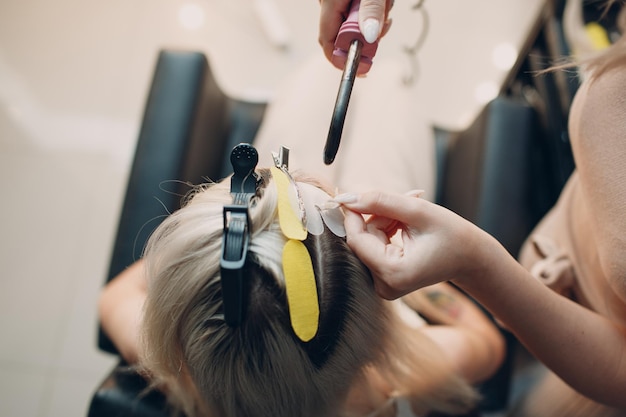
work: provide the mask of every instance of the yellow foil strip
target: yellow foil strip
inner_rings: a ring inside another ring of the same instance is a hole
[[[290,199],[289,198],[289,189],[291,182],[288,176],[278,168],[274,167],[271,167],[271,172],[278,188],[278,210],[280,226],[283,233],[287,238],[291,239],[302,240],[306,239],[307,232],[301,220],[292,208]]]
[[[302,242],[307,236],[307,231],[298,215],[294,211],[289,196],[289,186],[295,186],[285,172],[273,166],[271,171],[278,190],[278,211],[280,227],[284,235],[289,239],[283,249],[282,261],[286,292],[291,324],[296,336],[306,343],[316,335],[319,323],[319,304],[315,277],[309,252]]]
[[[292,327],[295,333],[302,341],[307,342],[313,338],[317,332],[319,319],[319,307],[316,284],[310,256],[307,249],[301,241],[290,239],[285,245],[283,251],[283,267],[285,278],[286,291],[290,317]]]

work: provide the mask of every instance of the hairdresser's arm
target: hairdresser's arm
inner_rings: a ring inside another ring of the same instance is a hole
[[[101,323],[105,332],[110,338],[124,359],[130,363],[135,363],[138,358],[139,344],[138,340],[140,323],[143,305],[146,298],[147,287],[144,272],[144,265],[142,261],[138,261],[125,270],[106,285],[99,299],[99,312]]]
[[[334,47],[334,42],[341,25],[346,18],[352,0],[320,0],[321,5],[319,31],[319,42],[323,49],[326,58],[330,61]],[[387,20],[388,13],[391,7],[392,0],[361,0],[359,11],[359,23],[360,29],[368,41],[373,42],[385,34],[389,28],[390,24]]]
[[[450,362],[465,379],[472,383],[481,382],[493,375],[501,364],[505,353],[504,339],[499,331],[493,323],[469,298],[449,284],[445,283],[440,283],[410,293],[402,298],[405,303],[417,311],[432,324],[423,328],[423,332],[433,340],[449,358]]]
[[[626,330],[609,320],[553,292],[536,280],[491,236],[447,209],[424,200],[405,196],[380,193],[368,193],[340,198],[346,209],[346,229],[350,246],[373,272],[379,293],[386,298],[395,298],[418,288],[442,281],[452,280],[500,319],[522,342],[535,355],[565,381],[584,394],[596,400],[613,406],[626,407],[624,388],[626,384]],[[403,232],[403,247],[394,246],[388,237],[399,227]],[[367,224],[357,212],[377,215]]]

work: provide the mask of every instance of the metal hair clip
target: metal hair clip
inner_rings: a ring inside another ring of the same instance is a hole
[[[278,168],[288,172],[289,158],[289,148],[285,147],[286,146],[281,146],[278,153],[272,151],[273,162],[274,160],[274,165]]]
[[[227,324],[232,327],[238,326],[243,318],[245,305],[243,276],[251,230],[248,210],[251,198],[256,194],[258,179],[257,175],[254,171],[258,161],[258,153],[252,145],[243,143],[234,147],[231,152],[230,159],[234,172],[231,179],[231,193],[233,197],[233,204],[224,206],[223,212],[224,228],[221,259],[220,259],[222,295],[224,308],[224,317]]]
[[[296,199],[298,204],[298,210],[296,211],[303,225],[306,225],[307,220],[306,217],[306,213],[303,200],[298,186],[289,171],[289,155],[290,149],[284,146],[281,146],[278,153],[272,152],[273,159],[275,167],[279,169],[288,177],[294,188],[295,194]]]

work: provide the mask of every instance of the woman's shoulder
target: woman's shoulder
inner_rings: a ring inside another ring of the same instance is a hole
[[[581,85],[571,108],[569,126],[571,141],[576,159],[578,164],[583,163],[588,159],[592,161],[598,158],[605,160],[605,154],[623,146],[623,139],[626,135],[626,73],[626,67],[614,67],[597,74],[589,76]]]
[[[583,119],[592,122],[611,122],[611,124],[617,123],[621,120],[626,120],[623,116],[626,112],[626,66],[617,66],[606,70],[598,74],[591,74],[589,78],[583,84],[580,89],[580,94],[582,98],[583,112],[592,117],[583,117]],[[619,119],[613,118],[613,116],[621,116]]]
[[[611,67],[597,74],[591,74],[588,81],[589,87],[587,92],[589,97],[595,99],[608,99],[610,104],[626,106],[626,65],[621,65],[619,66]]]

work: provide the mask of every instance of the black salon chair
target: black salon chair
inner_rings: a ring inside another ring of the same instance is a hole
[[[265,103],[253,102],[231,98],[219,88],[204,54],[197,52],[165,50],[159,53],[145,108],[139,136],[111,256],[107,282],[140,258],[146,240],[167,214],[179,208],[181,199],[189,189],[189,185],[204,182],[208,178],[216,181],[231,173],[230,164],[224,164],[233,146],[242,142],[252,142],[265,110]],[[169,417],[166,401],[159,392],[147,390],[147,382],[121,360],[97,389],[91,401],[88,417]],[[98,337],[99,349],[114,354],[118,352],[101,328]]]
[[[159,54],[146,106],[111,259],[107,282],[140,257],[147,238],[168,213],[174,212],[191,184],[220,179],[229,174],[228,154],[236,143],[252,142],[264,114],[266,104],[234,99],[226,95],[217,84],[203,53],[167,50]],[[540,193],[540,184],[534,182],[536,158],[542,154],[541,143],[536,143],[537,114],[529,105],[509,97],[500,97],[486,107],[471,127],[459,133],[435,128],[438,175],[436,200],[494,234],[514,254],[532,227],[550,205],[554,196]],[[169,415],[164,397],[158,392],[147,390],[147,381],[121,361],[98,387],[89,407],[89,417],[165,417]],[[485,398],[481,411],[503,410],[507,405],[511,367],[509,361],[497,376],[480,387]],[[98,348],[113,354],[118,352],[100,328]]]
[[[553,156],[537,109],[519,97],[502,95],[487,104],[469,127],[461,131],[452,131],[435,127],[435,139],[438,163],[436,201],[479,226],[498,239],[511,255],[517,256],[524,241],[536,224],[555,202],[563,184],[555,180],[551,160]],[[508,409],[513,391],[514,365],[519,345],[513,334],[503,330],[508,352],[504,363],[495,375],[479,387],[483,398],[481,412],[494,412]],[[528,389],[517,384],[515,390]]]

